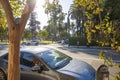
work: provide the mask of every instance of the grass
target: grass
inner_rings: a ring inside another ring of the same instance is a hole
[[[41,39],[40,44],[52,44],[54,42],[46,40],[42,40]]]
[[[41,44],[50,44],[55,43],[55,42],[48,40],[42,40],[38,42]],[[0,44],[8,44],[8,41],[7,41],[3,40],[5,41],[0,41]],[[22,41],[20,42],[29,42],[26,40]]]
[[[0,44],[8,44],[8,41],[7,41],[3,40],[5,41],[0,41]]]

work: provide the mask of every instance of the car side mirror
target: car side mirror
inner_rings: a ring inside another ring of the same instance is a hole
[[[32,69],[32,71],[37,71],[41,70],[40,67],[41,66],[33,66]]]
[[[33,66],[31,70],[34,72],[39,72],[40,74],[43,70],[47,71],[46,67],[45,69],[44,66],[40,66],[36,65],[38,66]]]

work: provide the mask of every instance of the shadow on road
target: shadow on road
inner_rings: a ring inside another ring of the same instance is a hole
[[[58,48],[63,50],[67,50],[73,53],[78,54],[82,53],[87,54],[98,57],[101,49],[99,48],[94,48],[80,47],[71,47],[61,46],[63,47],[58,47]],[[103,49],[105,54],[106,59],[109,59],[107,58],[111,57],[113,61],[118,62],[120,62],[120,54],[117,54],[113,51],[115,50],[107,49]]]
[[[0,50],[2,50],[6,49],[8,45],[2,44],[0,44]]]

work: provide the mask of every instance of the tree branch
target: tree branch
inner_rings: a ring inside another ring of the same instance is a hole
[[[21,17],[20,23],[21,31],[21,35],[24,30],[26,24],[29,17],[29,15],[33,10],[35,6],[36,2],[36,0],[27,0],[27,4],[26,4]]]
[[[8,24],[9,27],[13,27],[14,22],[15,24],[14,19],[11,7],[9,3],[9,0],[0,0],[0,2],[2,5],[5,11],[6,16]]]

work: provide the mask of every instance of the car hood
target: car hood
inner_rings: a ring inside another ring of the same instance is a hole
[[[69,64],[62,68],[58,70],[57,71],[65,74],[73,76],[77,78],[77,80],[95,80],[95,69],[91,66],[85,62],[81,61],[82,60],[72,59]]]

